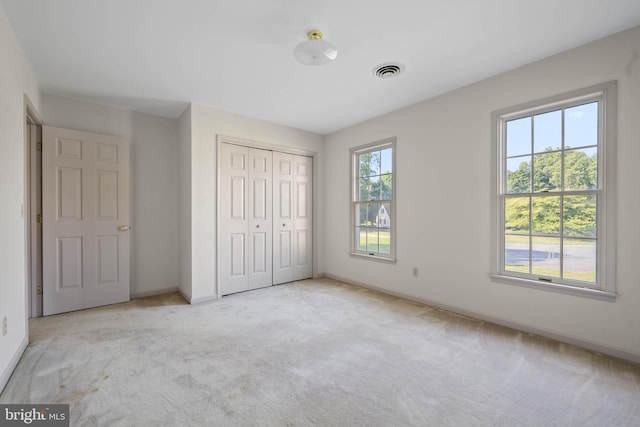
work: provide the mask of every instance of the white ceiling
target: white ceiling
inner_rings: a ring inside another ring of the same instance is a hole
[[[640,24],[640,0],[220,0],[0,0],[44,91],[176,118],[191,101],[260,119],[325,134],[608,35]],[[308,30],[317,28],[340,51],[335,63],[317,67],[300,65],[292,56],[294,46],[305,39]],[[372,68],[387,61],[400,61],[406,65],[405,73],[394,79],[382,80],[373,76]]]

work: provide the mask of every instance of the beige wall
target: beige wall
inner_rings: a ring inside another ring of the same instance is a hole
[[[636,188],[640,182],[640,146],[638,138],[640,131],[640,31],[639,27],[442,95],[327,136],[325,148],[325,187],[332,189],[326,193],[324,212],[326,224],[334,224],[326,233],[323,249],[325,270],[327,274],[453,308],[460,311],[599,348],[640,361],[640,276],[636,267],[640,248],[640,193]],[[489,278],[491,243],[491,200],[493,188],[491,177],[491,113],[499,109],[589,86],[611,80],[618,80],[618,171],[617,301],[613,303],[492,282]],[[392,265],[351,258],[349,254],[349,148],[391,136],[397,136],[397,263]],[[411,277],[412,266],[419,267],[420,278]]]
[[[7,336],[0,335],[0,391],[3,388],[28,341],[27,314],[27,298],[25,282],[25,220],[22,213],[22,208],[24,201],[25,153],[24,134],[25,94],[39,111],[40,109],[40,94],[38,85],[31,68],[20,47],[2,8],[0,8],[0,151],[0,223],[2,227],[0,234],[0,326],[3,318],[7,318]]]
[[[179,271],[180,277],[179,283],[180,291],[187,300],[191,302],[191,279],[192,275],[191,258],[191,205],[192,201],[191,192],[191,155],[192,131],[191,106],[188,106],[179,119],[179,157],[178,155],[179,185],[179,262],[180,267]]]
[[[178,289],[179,277],[178,177],[178,120],[166,118],[64,97],[43,94],[42,101],[44,123],[48,125],[126,137],[130,143],[130,177],[131,243],[131,297],[137,297]]]

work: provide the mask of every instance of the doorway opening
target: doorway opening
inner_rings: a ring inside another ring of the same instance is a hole
[[[25,283],[27,298],[27,312],[29,318],[43,316],[42,281],[42,153],[42,121],[37,111],[25,94],[24,134],[25,138],[24,144],[25,150],[25,180],[24,203],[25,227]]]

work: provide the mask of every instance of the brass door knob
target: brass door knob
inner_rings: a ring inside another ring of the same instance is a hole
[[[118,227],[119,231],[127,231],[131,229],[132,227],[126,225],[122,225]]]

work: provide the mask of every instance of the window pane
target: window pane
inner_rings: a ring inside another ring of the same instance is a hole
[[[529,197],[511,197],[505,199],[505,233],[525,234],[529,234],[530,222],[530,201]]]
[[[532,274],[544,276],[556,277],[560,277],[560,238],[540,237],[532,237]]]
[[[372,192],[371,198],[374,200],[381,200],[383,197],[382,193],[383,189],[383,185],[382,178],[381,176],[375,176],[377,177],[372,177],[372,188],[376,191]]]
[[[365,203],[363,204],[356,204],[355,210],[356,220],[356,225],[359,226],[367,226],[368,224],[367,209],[367,204]]]
[[[392,148],[389,148],[381,150],[381,173],[383,174],[392,172]]]
[[[362,177],[366,177],[370,175],[369,170],[370,157],[370,153],[363,153],[365,154],[360,154],[358,157],[358,176]]]
[[[506,124],[506,147],[507,157],[531,153],[531,117],[524,117],[526,118],[508,121]]]
[[[532,197],[532,226],[534,234],[556,235],[560,235],[560,197],[552,196],[544,197]]]
[[[380,176],[373,176],[369,178],[369,200],[379,200],[380,198]]]
[[[379,228],[379,252],[382,254],[389,255],[391,252],[390,240],[390,236],[391,232],[389,228]]]
[[[376,228],[367,228],[367,251],[375,253],[379,252],[378,241],[378,229]]]
[[[359,203],[355,205],[355,212],[356,226],[365,227],[370,227],[376,225],[376,217],[378,213],[378,203]]]
[[[571,150],[565,151],[565,160],[564,164],[565,172],[565,190],[577,190],[596,189],[598,185],[597,168],[597,147],[585,148],[587,149]]]
[[[361,177],[365,177],[373,175],[377,175],[378,174],[371,170],[371,165],[373,161],[373,153],[363,153],[358,156],[358,171]]]
[[[514,272],[529,273],[529,236],[523,236],[505,235],[505,249],[504,258],[505,270]]]
[[[381,176],[380,185],[380,198],[383,200],[392,200],[392,183],[393,179],[391,174],[386,174]]]
[[[542,152],[548,149],[553,149],[557,150],[562,148],[562,111],[560,110],[537,115],[533,117],[534,123],[534,152]]]
[[[524,156],[522,157],[518,157],[507,159],[506,164],[507,169],[506,173],[507,187],[507,194],[524,193],[530,192],[531,184],[531,156]]]
[[[562,169],[561,152],[548,152],[550,153],[539,154],[534,156],[534,173],[533,180],[534,192],[549,191],[560,191],[561,189]]]
[[[380,174],[381,164],[381,152],[379,151],[374,151],[370,153],[369,174],[371,176]]]
[[[376,222],[376,218],[378,214],[379,207],[379,203],[371,203],[367,204],[367,225],[371,226],[375,226]]]
[[[382,203],[377,206],[377,212],[376,214],[375,225],[380,228],[387,229],[391,227],[390,205],[386,203]]]
[[[565,109],[565,148],[573,148],[593,145],[597,145],[598,133],[598,102],[591,103]]]
[[[563,202],[564,215],[563,220],[564,237],[591,237],[595,238],[597,235],[597,195],[577,195],[575,196],[565,196]]]
[[[366,251],[366,229],[365,229],[361,227],[356,227],[355,231],[356,241],[356,250],[362,251]]]
[[[370,187],[369,178],[360,178],[359,181],[359,201],[368,201],[370,198]]]
[[[577,280],[594,283],[596,282],[596,239],[564,239],[563,264],[564,270],[563,277],[567,279]]]
[[[377,224],[379,228],[379,238],[378,242],[379,248],[379,252],[387,255],[391,254],[391,229],[393,222],[390,203],[380,203],[377,218]]]
[[[378,229],[371,227],[356,227],[356,249],[361,251],[378,253],[378,242],[379,238],[378,233]]]

